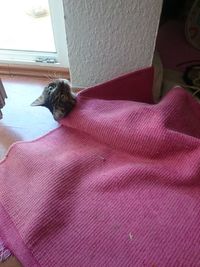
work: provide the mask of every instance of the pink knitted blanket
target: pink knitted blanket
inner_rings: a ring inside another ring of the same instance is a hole
[[[19,259],[25,267],[43,266],[47,267],[58,266],[107,266],[200,266],[200,135],[200,104],[181,88],[174,88],[159,104],[152,104],[151,93],[153,72],[151,68],[130,74],[104,84],[86,90],[79,94],[77,105],[70,115],[61,122],[62,126],[45,136],[35,141],[15,144],[0,165],[0,235],[5,244]]]

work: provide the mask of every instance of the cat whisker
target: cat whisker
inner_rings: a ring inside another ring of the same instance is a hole
[[[54,72],[53,75],[54,79],[58,78],[57,77],[56,72]]]
[[[60,79],[61,77],[61,75],[59,73],[55,72],[52,74],[54,75],[54,79]]]
[[[51,76],[47,74],[47,75],[44,76],[49,80],[47,81],[52,82],[54,80]]]

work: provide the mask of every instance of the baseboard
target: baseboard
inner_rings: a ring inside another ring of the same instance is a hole
[[[47,78],[51,79],[62,78],[70,79],[69,69],[65,68],[55,67],[49,67],[33,66],[27,65],[29,66],[23,65],[16,65],[4,64],[0,64],[0,75],[17,76],[25,76],[41,78]]]

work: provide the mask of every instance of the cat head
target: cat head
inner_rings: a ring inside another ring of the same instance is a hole
[[[48,84],[44,89],[40,97],[39,97],[30,105],[35,106],[43,106],[49,109],[53,116],[56,121],[60,120],[64,117],[71,111],[74,106],[76,102],[76,95],[72,92],[70,83],[68,80],[64,79],[56,79],[56,80]]]

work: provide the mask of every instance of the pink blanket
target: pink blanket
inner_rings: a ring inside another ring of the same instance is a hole
[[[159,104],[152,104],[151,94],[152,80],[152,68],[133,73],[93,88],[88,89],[79,94],[77,106],[69,116],[62,121],[62,126],[36,141],[19,143],[14,145],[0,166],[0,236],[9,248],[19,259],[25,267],[43,266],[47,267],[58,266],[124,266],[200,266],[200,153],[200,104],[181,88],[174,88]]]

